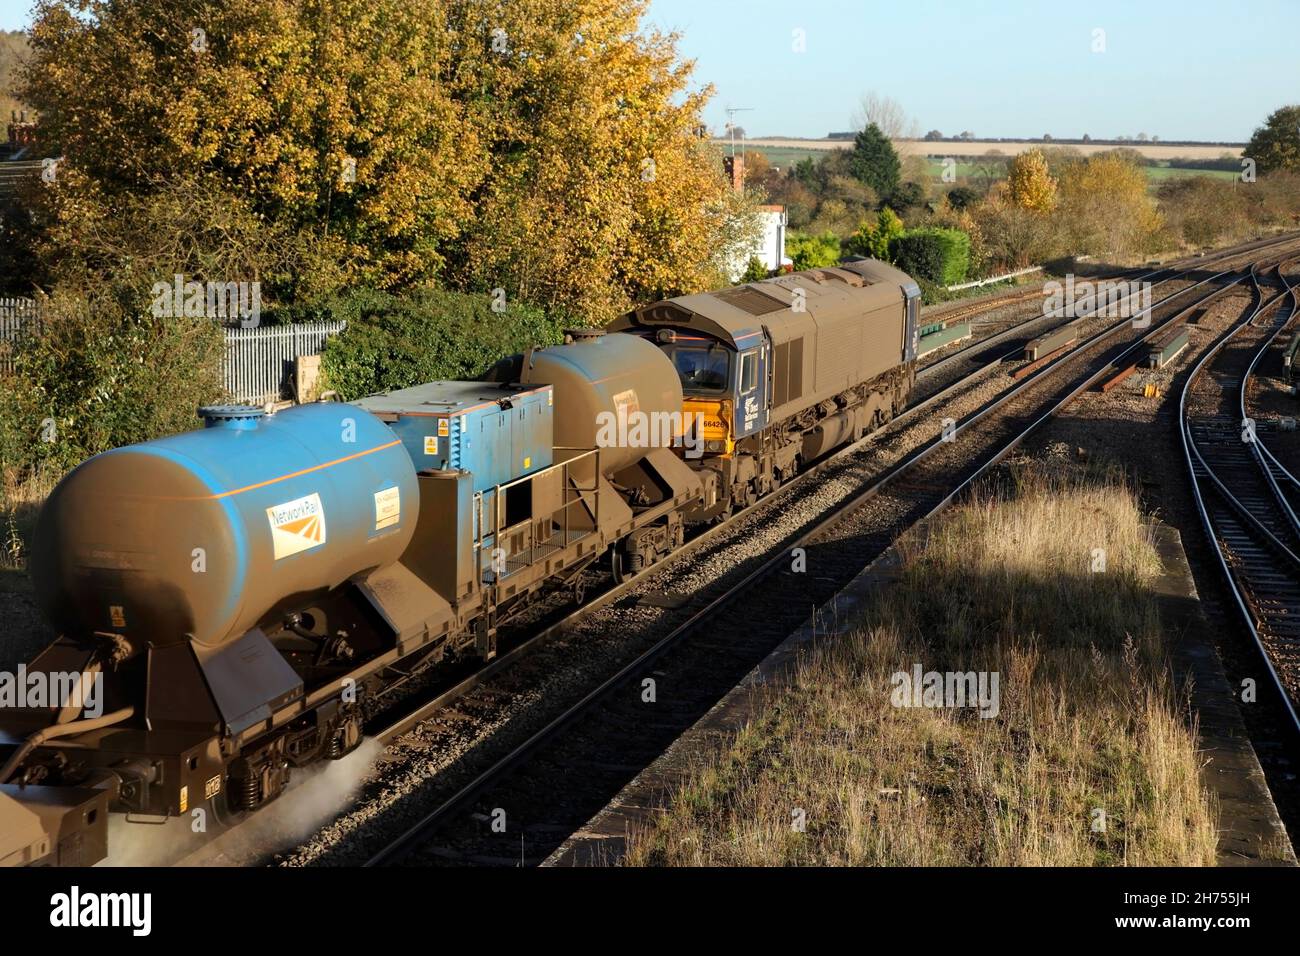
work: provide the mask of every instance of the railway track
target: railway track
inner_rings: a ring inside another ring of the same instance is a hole
[[[1037,316],[964,348],[917,371],[917,385],[921,398],[881,429],[867,435],[859,445],[848,446],[815,463],[772,494],[732,516],[731,521],[773,506],[800,486],[813,482],[852,454],[860,444],[872,442],[930,413],[951,395],[1019,356],[1028,337],[1064,320]],[[497,658],[416,708],[386,723],[371,726],[367,733],[387,744],[421,722],[519,661],[571,626],[575,620],[618,600],[643,583],[644,574],[606,588],[579,609],[558,619],[520,642],[505,644],[506,649]],[[715,526],[693,537],[668,560],[677,564],[711,546],[723,534],[723,526]],[[1234,259],[1249,253],[1298,240],[1294,235],[1258,241],[1225,251],[1222,255],[1188,261],[1198,265],[1220,258]],[[1136,279],[1157,283],[1183,277],[1173,266],[1140,275]],[[1158,307],[1186,289],[1154,304]],[[664,564],[654,566],[649,573],[662,571]],[[1096,310],[1081,314],[1086,318]]]
[[[954,304],[951,308],[929,315],[928,319],[949,323],[1003,308],[1021,302],[1033,299],[1041,295],[1041,289],[1033,287],[1016,287],[1003,292],[960,305]],[[1177,263],[1172,263],[1142,275],[1136,275],[1138,269],[1125,269],[1110,273],[1084,277],[1089,281],[1111,281],[1141,279],[1159,272],[1172,270],[1177,267]]]
[[[1234,604],[1250,634],[1294,731],[1300,732],[1295,698],[1300,695],[1300,521],[1300,482],[1275,458],[1247,412],[1248,383],[1264,355],[1300,312],[1300,285],[1286,277],[1285,263],[1276,270],[1276,280],[1284,290],[1270,297],[1258,269],[1251,273],[1256,302],[1248,316],[1224,334],[1194,367],[1181,393],[1179,417],[1183,446],[1197,509]]]
[[[940,389],[938,383],[954,379],[961,380],[975,372],[1016,358],[1028,341],[1063,324],[1063,319],[1039,314],[1020,321],[991,335],[986,336],[925,365],[918,373],[918,388],[925,399]],[[1221,257],[1214,255],[1207,257],[1191,257],[1145,272],[1133,270],[1100,278],[1096,281],[1119,280],[1134,282],[1149,282],[1154,286],[1183,278],[1195,267],[1204,265]],[[1229,252],[1235,256],[1244,251],[1264,249],[1289,241],[1287,236],[1254,241]],[[1013,301],[1021,301],[1029,296],[1018,294],[1009,300],[982,303],[979,309],[961,313],[965,315],[1001,308]],[[934,318],[949,320],[950,315],[945,314]],[[1042,295],[1041,289],[1034,289],[1034,294]]]
[[[929,384],[921,401],[856,445],[844,449],[815,464],[780,489],[726,522],[691,540],[670,559],[623,584],[607,588],[576,610],[548,614],[502,639],[500,657],[471,671],[449,672],[410,695],[414,700],[386,710],[367,725],[367,735],[388,746],[431,717],[446,712],[457,715],[456,702],[469,695],[471,709],[481,704],[480,697],[493,694],[492,682],[586,621],[626,602],[645,602],[645,591],[661,574],[692,559],[701,566],[720,560],[719,552],[735,543],[724,540],[729,533],[738,539],[745,535],[739,523],[761,513],[778,514],[809,510],[807,498],[821,499],[821,491],[808,492],[819,483],[857,488],[880,474],[883,464],[849,466],[845,463],[882,438],[919,425],[924,431],[935,418],[928,417],[956,391],[996,370],[1019,351],[1031,327],[1045,320],[1040,315],[1004,333],[966,347],[918,372],[918,384]],[[717,699],[752,667],[755,653],[760,659],[769,647],[767,636],[759,635],[756,645],[741,640],[734,647],[714,644],[713,656],[702,667],[731,683],[707,691],[701,699]],[[1250,243],[1190,264],[1198,271],[1212,261],[1232,262],[1298,240],[1294,235]],[[860,554],[843,565],[849,578],[871,559]],[[209,849],[201,846],[180,861],[193,864],[205,862]],[[1183,289],[1155,304],[1157,311],[1192,289]],[[730,668],[718,665],[721,656],[733,656],[737,666]],[[812,605],[807,605],[786,632],[800,624]],[[683,727],[654,745],[662,750]],[[680,709],[687,725],[693,722],[691,708]],[[1174,272],[1168,278],[1195,281],[1195,277]],[[1221,277],[1222,273],[1203,278],[1193,289]],[[893,539],[886,535],[875,542],[878,550]],[[960,367],[956,381],[943,382]],[[238,830],[240,821],[234,820],[227,829]],[[449,774],[453,781],[464,775],[458,772]],[[969,405],[969,396],[957,400]],[[658,754],[648,753],[646,763]],[[472,693],[487,684],[482,693]],[[1171,270],[1159,270],[1153,277]],[[447,785],[434,789],[445,792]]]
[[[660,639],[371,856],[368,865],[390,865],[418,852],[427,863],[446,858],[484,862],[514,861],[509,850],[518,838],[519,862],[533,861],[583,823],[635,772],[646,765],[815,608],[915,523],[936,514],[1018,446],[1036,428],[1143,348],[1145,342],[1236,286],[1243,277],[1223,269],[1169,296],[1152,308],[1163,316],[1134,337],[1123,334],[1133,326],[1128,321],[1112,324],[1041,369],[881,475],[853,497],[719,591],[699,598],[673,616]],[[532,821],[523,829],[506,824],[506,834],[477,832],[466,810],[471,803],[481,804],[483,825],[523,817]],[[645,696],[647,674],[659,686],[673,687],[672,699],[647,711]],[[791,550],[800,547],[807,556],[809,575],[791,573]],[[506,779],[527,764],[531,770],[523,784]],[[584,798],[583,789],[595,789],[599,798]],[[744,615],[728,613],[744,602]]]

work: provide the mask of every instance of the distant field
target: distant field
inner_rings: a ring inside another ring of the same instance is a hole
[[[783,170],[797,164],[806,158],[816,158],[824,154],[825,150],[761,145],[747,141],[745,145],[745,152],[761,152],[768,160],[770,164]],[[730,150],[729,143],[727,149],[728,154]]]
[[[1204,175],[1227,180],[1236,179],[1241,173],[1225,170],[1190,169],[1173,166],[1154,166],[1145,168],[1149,180],[1159,181],[1167,179],[1187,176]]]
[[[1168,179],[1192,176],[1210,176],[1227,180],[1234,179],[1239,173],[1225,170],[1210,170],[1169,165],[1170,166],[1146,166],[1144,170],[1149,181],[1158,182]],[[977,162],[965,162],[959,161],[956,165],[956,175],[959,180],[984,175],[983,171],[986,167]],[[939,183],[943,168],[943,162],[933,159],[930,164],[930,169],[935,181]]]
[[[1030,149],[1048,146],[1067,146],[1086,155],[1118,148],[1115,144],[1060,144],[1040,141],[994,142],[964,142],[901,140],[895,143],[901,153],[939,156],[968,157],[990,154],[1013,155]],[[1238,156],[1244,144],[1230,145],[1177,145],[1126,143],[1124,147],[1133,149],[1152,159],[1158,160],[1187,159],[1214,159],[1224,155]],[[783,155],[803,157],[832,149],[844,148],[852,144],[847,140],[813,140],[760,138],[745,140],[745,147],[769,153],[780,151]],[[719,145],[726,145],[728,141],[718,140]]]
[[[758,141],[745,141],[746,152],[763,154],[772,166],[785,170],[810,157],[815,158],[824,154],[825,150],[782,146],[769,146]],[[1211,170],[1181,167],[1175,165],[1145,166],[1146,177],[1154,184],[1168,179],[1189,176],[1209,176],[1226,180],[1232,180],[1238,173],[1225,170]],[[955,171],[959,182],[986,175],[990,164],[982,163],[979,156],[958,160]],[[940,159],[931,159],[930,168],[934,183],[940,183],[944,165]],[[1004,174],[994,171],[998,177]]]

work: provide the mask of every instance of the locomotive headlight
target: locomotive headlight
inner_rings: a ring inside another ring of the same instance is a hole
[[[706,451],[719,453],[725,451],[725,441],[717,440],[710,440],[705,443]]]

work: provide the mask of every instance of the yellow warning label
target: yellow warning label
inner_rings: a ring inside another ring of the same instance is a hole
[[[221,788],[221,775],[215,775],[206,781],[204,791],[205,800],[210,799],[218,794]]]
[[[445,437],[449,435],[449,421],[446,419],[439,419],[438,424],[438,435]]]
[[[525,457],[523,461],[523,468],[527,469],[531,467],[531,457]]]
[[[125,619],[124,608],[121,606],[110,606],[109,610],[110,616],[111,626],[117,628],[125,627]]]
[[[327,539],[325,515],[319,494],[313,494],[266,509],[271,528],[275,561],[324,545]]]
[[[188,786],[182,786],[180,790],[180,801],[179,812],[184,813],[188,810]]]
[[[424,453],[431,456],[436,455],[438,447],[438,440],[436,436],[424,436]]]
[[[375,531],[381,530],[397,524],[400,519],[400,490],[397,486],[375,493]]]

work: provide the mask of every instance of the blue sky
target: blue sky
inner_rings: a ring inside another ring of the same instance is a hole
[[[652,0],[650,22],[682,32],[681,54],[697,61],[696,80],[718,89],[705,118],[721,129],[726,105],[754,108],[736,119],[752,135],[818,136],[848,127],[860,94],[871,90],[898,100],[923,131],[936,128],[949,135],[968,128],[980,136],[1112,137],[1146,132],[1167,139],[1242,141],[1275,107],[1300,100],[1300,74],[1295,37],[1300,35],[1300,4],[1293,0],[1129,0],[1080,4],[1049,0],[886,0]],[[0,0],[0,28],[19,29],[27,22],[29,0]],[[1105,30],[1105,52],[1093,53],[1094,29]],[[796,30],[803,31],[804,52],[796,52]]]
[[[681,31],[680,51],[697,62],[697,78],[718,88],[706,119],[721,128],[726,105],[756,108],[736,118],[751,136],[773,134],[816,136],[846,128],[861,93],[873,90],[898,100],[924,132],[935,127],[948,136],[968,128],[979,136],[1111,137],[1145,132],[1169,139],[1244,141],[1275,107],[1300,101],[1300,2],[1257,0],[1227,3],[1198,0],[1133,0],[1085,3],[957,0],[837,0],[652,0],[652,21]],[[1105,30],[1105,53],[1092,53],[1093,29]],[[805,30],[806,53],[792,50],[795,29]]]

